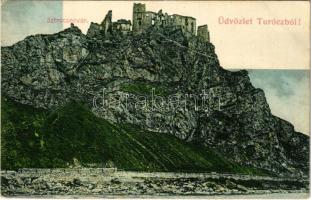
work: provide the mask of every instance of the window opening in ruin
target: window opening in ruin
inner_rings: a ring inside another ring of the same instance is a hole
[[[192,21],[191,26],[191,31],[193,34],[194,30],[194,23]]]

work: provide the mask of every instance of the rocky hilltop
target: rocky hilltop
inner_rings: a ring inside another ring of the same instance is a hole
[[[94,114],[113,124],[131,124],[147,131],[173,135],[182,140],[211,148],[219,155],[231,161],[242,165],[254,167],[285,174],[307,175],[309,167],[309,137],[301,133],[295,131],[293,125],[284,120],[272,115],[263,90],[253,87],[245,70],[233,72],[225,70],[220,65],[212,43],[200,40],[197,36],[185,35],[181,29],[169,27],[152,27],[139,34],[131,34],[123,35],[116,32],[102,33],[96,24],[92,24],[87,34],[83,34],[79,28],[73,25],[69,28],[55,34],[30,36],[11,46],[1,48],[2,70],[2,95],[17,102],[41,109],[54,110],[72,101],[88,104]]]

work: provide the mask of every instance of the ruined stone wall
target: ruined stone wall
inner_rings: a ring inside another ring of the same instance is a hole
[[[209,34],[208,27],[207,25],[203,25],[198,27],[198,31],[197,34],[200,39],[205,42],[209,42],[210,40]]]
[[[103,32],[105,36],[109,34],[110,32],[111,34],[112,28],[112,12],[110,9],[101,24]]]
[[[192,33],[194,36],[196,32],[196,19],[192,17],[178,15],[174,14],[176,15],[172,15],[172,25],[181,27],[183,31]]]
[[[134,4],[133,13],[133,32],[140,32],[150,27],[151,26],[170,26],[182,28],[183,32],[188,32],[194,35],[196,34],[196,19],[192,17],[187,16],[183,16],[175,14],[173,15],[169,15],[166,13],[162,13],[162,9],[157,13],[149,11],[146,11],[146,7],[145,4]]]
[[[122,19],[120,20],[116,21],[118,22],[113,22],[113,32],[118,32],[122,34],[123,35],[127,35],[131,30],[131,24],[130,20],[126,20]]]
[[[155,19],[157,14],[155,12],[147,11],[144,13],[144,23],[145,27],[149,27],[153,25],[155,25]]]

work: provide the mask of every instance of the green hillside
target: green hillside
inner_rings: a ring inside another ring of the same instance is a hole
[[[126,170],[157,171],[189,171],[193,172],[202,171],[233,172],[239,173],[262,174],[266,174],[261,170],[239,166],[228,161],[219,156],[210,149],[185,142],[173,136],[162,133],[151,132],[142,130],[132,125],[126,124],[113,125],[102,119],[97,117],[85,106],[75,103],[71,103],[62,108],[50,113],[44,110],[35,109],[29,106],[22,105],[9,100],[2,99],[2,139],[1,154],[2,168],[7,169],[15,169],[23,167],[66,167],[73,164],[73,160],[78,160],[81,165],[101,167],[109,165]]]

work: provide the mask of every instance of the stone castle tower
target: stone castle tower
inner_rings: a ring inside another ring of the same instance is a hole
[[[209,42],[210,40],[209,34],[208,27],[207,25],[201,25],[203,26],[198,26],[197,35],[201,40],[205,42]]]
[[[148,28],[146,26],[145,20],[146,14],[145,15],[146,9],[146,8],[145,4],[138,3],[134,3],[133,10],[133,15],[132,22],[133,20],[132,28],[133,32],[139,32],[143,30],[144,28]]]

